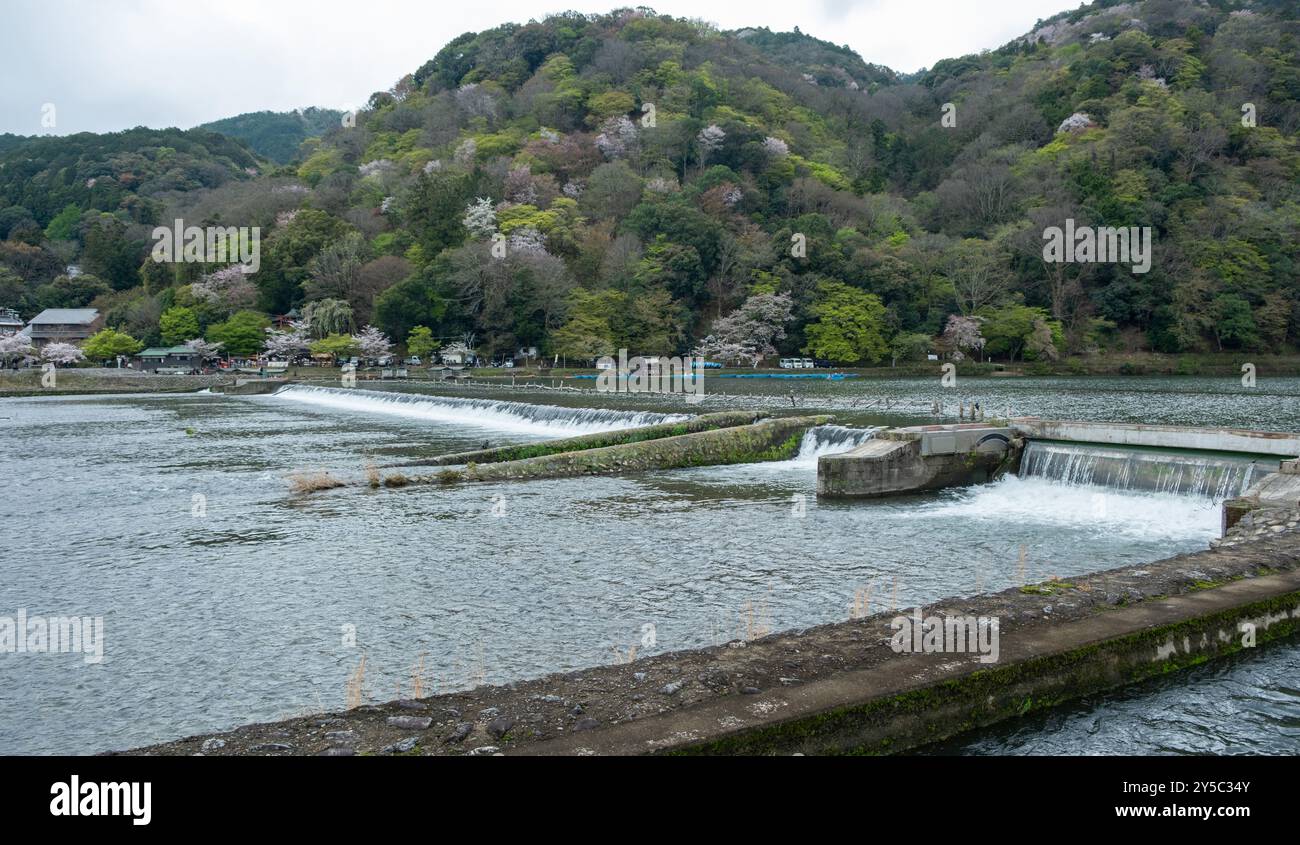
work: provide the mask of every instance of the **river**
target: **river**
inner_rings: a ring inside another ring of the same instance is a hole
[[[815,456],[861,443],[874,426],[927,419],[935,398],[957,407],[928,381],[717,382],[708,388],[728,396],[689,407],[678,397],[606,397],[546,390],[459,389],[454,398],[299,387],[273,397],[230,397],[208,394],[21,398],[0,400],[0,434],[9,481],[0,509],[6,549],[0,569],[0,616],[90,616],[104,619],[104,660],[93,664],[74,654],[0,654],[0,753],[87,753],[122,748],[343,706],[347,677],[366,656],[365,695],[374,701],[412,694],[417,671],[424,694],[608,663],[635,643],[643,655],[844,619],[868,587],[874,612],[1094,570],[1201,548],[1218,532],[1216,497],[1245,476],[1206,493],[1129,491],[1040,477],[1011,478],[986,486],[878,502],[817,502]],[[835,410],[844,426],[813,431],[795,460],[618,477],[295,494],[286,477],[297,469],[363,477],[366,464],[660,421],[725,406]],[[1260,381],[1262,393],[1246,393],[1232,379],[971,379],[962,388],[986,407],[1046,416],[1295,429],[1300,420],[1300,380]],[[1072,723],[1040,719],[1014,733],[964,738],[954,750],[976,753],[1125,751],[1119,743],[1048,741]],[[1179,720],[1169,720],[1152,747],[1171,751],[1200,748]],[[1294,688],[1256,687],[1294,725],[1300,704]],[[1091,706],[1137,729],[1122,693]],[[1293,729],[1283,740],[1253,747],[1292,754],[1300,749]],[[1293,644],[1263,652],[1257,660],[1295,660]],[[1229,681],[1250,700],[1250,680]]]

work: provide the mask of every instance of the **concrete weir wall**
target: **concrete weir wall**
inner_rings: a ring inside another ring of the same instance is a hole
[[[1184,449],[1202,451],[1232,452],[1293,458],[1300,455],[1300,433],[1259,431],[1254,430],[1123,423],[1046,420],[1034,418],[1016,418],[1011,421],[1011,428],[1026,438],[1090,443],[1122,446]]]
[[[447,483],[567,477],[789,459],[797,454],[803,434],[810,428],[829,423],[833,418],[828,416],[774,418],[746,425],[738,425],[597,448],[585,448],[523,459],[447,468],[437,473],[411,476],[396,474],[385,476],[382,483],[393,488],[416,483]]]
[[[515,445],[441,455],[428,458],[385,465],[383,469],[406,467],[467,465],[472,462],[482,464],[518,460],[562,453],[652,440],[685,434],[753,424],[770,415],[763,412],[721,412],[700,415],[684,421],[610,431],[521,445]]]
[[[1010,428],[977,424],[923,426],[885,430],[861,446],[847,452],[823,456],[818,461],[817,495],[830,497],[867,498],[926,491],[986,482],[999,473],[1013,468],[1022,444]]]

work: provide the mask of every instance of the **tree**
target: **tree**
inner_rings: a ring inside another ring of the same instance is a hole
[[[697,347],[696,354],[711,358],[720,358],[727,362],[744,361],[755,367],[765,358],[776,353],[776,343],[786,337],[785,325],[791,320],[793,308],[792,298],[787,294],[759,294],[750,297],[738,308],[726,316],[714,321],[710,333]]]
[[[983,321],[982,317],[968,317],[950,314],[940,341],[940,346],[955,360],[961,361],[968,350],[983,350],[987,340],[982,336],[980,327]]]
[[[811,310],[818,319],[806,328],[807,344],[805,350],[816,357],[851,364],[867,361],[875,364],[887,354],[888,348],[883,335],[885,324],[885,307],[877,296],[839,282],[828,281],[819,284],[817,300]]]
[[[127,240],[127,225],[110,215],[102,215],[88,229],[82,254],[82,260],[88,271],[105,280],[115,290],[125,290],[137,284],[142,252],[141,245]]]
[[[352,335],[340,334],[334,334],[312,342],[309,347],[313,355],[329,355],[335,359],[350,357],[357,352],[357,344],[355,339]]]
[[[967,239],[956,245],[949,254],[948,276],[955,289],[959,306],[963,314],[969,315],[995,304],[1003,298],[1009,285],[1010,276],[1005,267],[1001,253],[995,244],[975,239]]]
[[[41,348],[40,355],[43,360],[53,363],[57,366],[66,366],[85,359],[85,354],[79,348],[72,344],[60,342],[51,342]]]
[[[374,359],[383,358],[391,352],[392,342],[381,330],[373,326],[367,325],[359,332],[352,336],[356,348],[363,357]]]
[[[890,341],[891,366],[896,366],[899,360],[917,359],[925,355],[932,346],[932,340],[929,335],[922,333],[912,333],[900,332]]]
[[[415,326],[408,335],[406,343],[408,354],[428,360],[439,346],[439,342],[433,338],[432,330],[425,326]]]
[[[491,198],[477,198],[466,207],[465,215],[462,219],[462,224],[474,238],[488,238],[497,231],[496,213]]]
[[[355,326],[352,306],[348,302],[337,299],[322,299],[305,304],[302,310],[303,323],[307,324],[311,336],[318,338],[333,334],[341,334],[350,333]]]
[[[291,321],[287,330],[266,328],[263,348],[268,357],[276,359],[292,359],[304,354],[308,351],[310,343],[309,326],[303,321]]]
[[[448,303],[438,291],[434,274],[427,270],[412,275],[389,288],[375,299],[375,317],[379,325],[391,336],[400,337],[408,335],[416,325],[439,325],[447,311]]]
[[[225,321],[209,327],[206,334],[207,340],[221,344],[231,355],[244,356],[254,355],[262,346],[265,340],[265,330],[271,321],[263,313],[246,310],[238,312]]]
[[[1010,305],[996,310],[990,309],[983,314],[985,320],[982,329],[987,339],[987,348],[990,353],[995,354],[1003,353],[1008,355],[1010,361],[1015,362],[1017,355],[1021,356],[1033,335],[1036,321],[1049,322],[1049,316],[1044,309],[1022,305]]]
[[[31,358],[34,348],[29,338],[25,335],[15,332],[0,336],[0,366],[7,366],[16,361],[20,362]]]
[[[200,328],[197,314],[193,309],[185,307],[172,307],[162,313],[159,326],[163,343],[170,346],[178,345],[190,338],[196,337],[200,332]]]
[[[96,298],[111,292],[111,288],[97,277],[89,274],[81,274],[76,276],[59,276],[50,283],[35,288],[35,298],[40,308],[77,308],[86,306]]]
[[[1260,341],[1257,325],[1249,302],[1240,296],[1233,294],[1224,294],[1214,300],[1212,308],[1215,318],[1213,325],[1213,332],[1220,352],[1224,349],[1225,343],[1231,348],[1256,348],[1260,346]]]
[[[199,358],[201,362],[218,357],[222,348],[222,343],[214,343],[197,338],[186,341],[185,346],[194,352]]]
[[[132,356],[143,349],[143,344],[127,333],[117,331],[111,328],[105,328],[83,341],[82,350],[91,360],[105,361],[114,359],[120,356]]]

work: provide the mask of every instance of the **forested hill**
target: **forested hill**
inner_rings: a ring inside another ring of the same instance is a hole
[[[0,156],[0,263],[0,307],[97,304],[121,330],[152,343],[176,323],[229,339],[231,320],[250,327],[293,308],[330,316],[313,327],[319,333],[373,322],[400,342],[417,325],[446,340],[469,336],[488,355],[530,345],[578,359],[621,347],[651,355],[689,350],[711,333],[710,354],[739,358],[773,336],[776,348],[854,364],[971,347],[974,330],[994,357],[1055,359],[1107,350],[1292,350],[1300,339],[1300,62],[1295,4],[1279,2],[1103,2],[1025,26],[1026,36],[985,53],[945,60],[923,73],[903,77],[829,41],[757,28],[722,33],[703,23],[628,10],[593,16],[570,14],[460,36],[388,91],[376,93],[354,123],[306,140],[287,167],[258,167],[244,147],[175,150],[211,164],[212,177],[119,192],[68,192],[85,153],[43,154],[39,168],[25,145]],[[164,268],[146,262],[148,227],[135,209],[141,201],[159,204],[158,219],[263,226],[261,269],[248,284],[219,285],[195,264]],[[1069,219],[1080,225],[1151,227],[1154,243],[1150,272],[1136,274],[1128,263],[1046,263],[1042,232]],[[92,281],[56,279],[69,260],[79,262]],[[104,177],[137,172],[110,159]],[[506,258],[491,256],[498,235],[506,239]],[[971,318],[945,334],[952,315]],[[171,173],[154,155],[149,172]]]
[[[255,153],[277,163],[284,164],[294,159],[302,142],[308,138],[321,136],[331,129],[341,125],[342,111],[311,107],[289,112],[262,111],[244,114],[204,124],[197,128],[216,132],[245,141]]]

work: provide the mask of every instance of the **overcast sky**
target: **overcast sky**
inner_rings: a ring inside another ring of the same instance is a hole
[[[362,106],[374,91],[383,90],[419,67],[457,34],[545,16],[554,11],[606,12],[634,2],[568,0],[457,2],[291,0],[4,0],[0,33],[0,132],[31,134],[114,131],[139,125],[185,127],[246,112],[316,106],[344,109]],[[765,25],[778,32],[794,29],[854,49],[866,60],[909,73],[941,59],[994,48],[1029,30],[1036,20],[1079,5],[1077,0],[752,0],[706,3],[695,0],[662,0],[649,4],[661,14],[705,18],[726,29]],[[53,117],[53,129],[42,125],[42,114]]]

